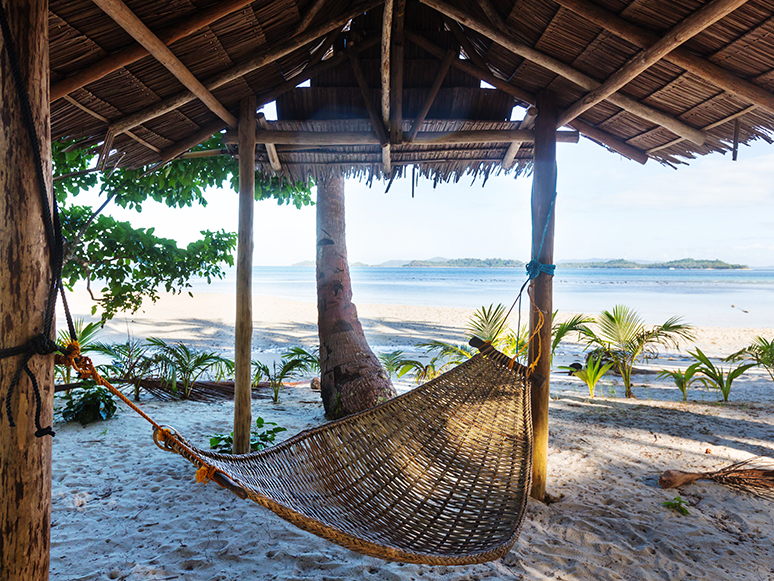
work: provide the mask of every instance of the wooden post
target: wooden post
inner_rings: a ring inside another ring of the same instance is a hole
[[[240,113],[238,129],[239,165],[239,216],[238,227],[235,350],[235,396],[233,452],[238,455],[250,452],[251,408],[252,272],[253,238],[253,225],[255,177],[256,111],[256,96],[244,97],[240,103]]]
[[[537,95],[536,104],[538,112],[535,122],[535,134],[532,202],[532,257],[537,259],[543,264],[553,264],[555,212],[550,209],[556,193],[557,174],[556,159],[556,136],[557,104],[555,94],[548,92],[542,92]],[[529,344],[529,363],[537,362],[534,372],[545,378],[545,383],[531,392],[534,442],[533,447],[533,476],[531,497],[543,501],[546,493],[550,372],[550,358],[552,315],[552,276],[541,272],[531,283],[533,301],[530,312],[530,338],[539,324],[539,315],[542,314],[542,327]]]
[[[49,250],[44,231],[36,163],[11,72],[7,47],[0,36],[0,156],[0,216],[4,217],[0,231],[0,254],[3,258],[0,280],[0,347],[7,348],[24,344],[43,331],[44,313],[50,279]],[[4,404],[0,416],[0,579],[7,581],[47,580],[49,565],[52,437],[35,438],[35,398],[28,377],[23,373],[10,402],[16,426],[10,427]],[[50,206],[52,173],[49,117],[48,0],[29,0],[24,2],[4,2],[7,18],[19,61],[22,76],[29,96],[35,128],[39,141]],[[36,356],[29,361],[29,367],[39,382],[42,399],[42,425],[49,426],[52,420],[53,398],[53,356]],[[20,356],[0,359],[0,393],[3,400],[21,360]]]

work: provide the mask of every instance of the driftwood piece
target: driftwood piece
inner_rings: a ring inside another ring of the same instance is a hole
[[[757,456],[746,460],[732,464],[716,471],[698,473],[686,472],[678,470],[667,470],[659,477],[659,484],[663,489],[675,488],[694,483],[700,479],[707,479],[770,500],[774,500],[774,460]]]

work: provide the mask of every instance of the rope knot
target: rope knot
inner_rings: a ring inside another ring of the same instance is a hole
[[[216,468],[210,465],[202,464],[195,474],[197,483],[206,483],[210,481],[214,476],[216,472]]]
[[[544,264],[535,259],[533,259],[525,265],[527,273],[529,280],[533,280],[539,276],[541,272],[546,274],[550,276],[553,276],[555,272],[556,266],[552,264]]]
[[[30,340],[28,344],[30,350],[36,354],[45,356],[59,351],[59,346],[44,334],[41,333]]]
[[[49,435],[54,438],[55,434],[51,426],[47,427],[42,427],[38,429],[35,433],[35,436],[39,438]]]

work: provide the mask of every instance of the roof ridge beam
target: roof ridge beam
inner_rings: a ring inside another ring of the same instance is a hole
[[[272,46],[254,56],[249,58],[210,78],[204,84],[205,88],[212,91],[248,73],[272,63],[327,34],[333,30],[344,26],[350,19],[371,9],[381,4],[383,0],[369,0],[350,8],[346,13],[339,17],[302,34]],[[110,127],[116,135],[180,107],[196,98],[190,91],[183,91],[161,101],[153,106],[113,122]]]
[[[774,113],[774,94],[705,59],[679,46],[663,58],[669,62],[731,94]],[[619,37],[642,48],[646,47],[658,42],[660,36],[644,29],[599,6],[585,0],[554,0],[558,4]]]
[[[558,125],[563,126],[620,89],[663,58],[673,50],[729,14],[749,0],[714,0],[672,28],[659,40],[633,57],[601,85],[588,93],[569,107],[559,116]]]
[[[214,113],[233,128],[238,125],[238,121],[192,73],[168,47],[120,0],[91,0],[98,6],[124,30],[148,50],[150,54],[170,72]]]
[[[498,43],[511,52],[529,60],[548,70],[553,72],[590,91],[599,87],[602,83],[569,65],[512,38],[479,21],[468,14],[448,4],[442,0],[419,0],[423,3]],[[625,109],[636,116],[667,128],[678,136],[686,138],[698,145],[703,145],[705,138],[704,133],[666,113],[619,93],[613,93],[607,97],[607,100],[619,107]]]
[[[117,70],[141,59],[149,54],[146,48],[138,43],[120,50],[64,78],[51,86],[50,93],[50,102],[54,101]],[[189,18],[182,21],[159,32],[158,37],[164,44],[168,46],[179,40],[188,36],[200,29],[217,21],[250,4],[254,0],[225,0],[195,13]]]

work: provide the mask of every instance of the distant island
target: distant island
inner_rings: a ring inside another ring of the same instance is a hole
[[[623,259],[616,259],[607,261],[589,262],[578,262],[560,263],[558,267],[568,269],[587,269],[592,268],[625,269],[673,269],[678,270],[689,269],[693,270],[698,269],[747,269],[747,265],[733,264],[726,263],[720,260],[698,260],[690,258],[657,263],[643,263],[635,262]]]
[[[469,268],[515,268],[524,267],[525,263],[517,260],[496,258],[486,259],[465,258],[463,259],[454,259],[441,261],[437,260],[432,261],[414,260],[403,265],[403,267],[446,267]]]

